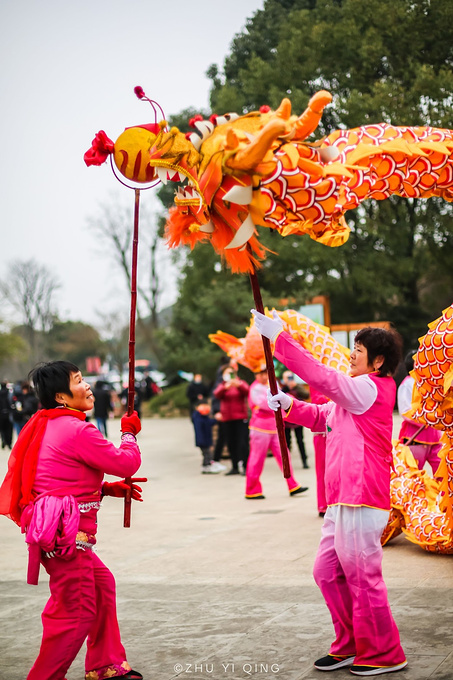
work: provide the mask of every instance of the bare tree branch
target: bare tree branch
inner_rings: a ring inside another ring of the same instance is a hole
[[[163,287],[164,277],[168,280],[168,269],[163,262],[168,257],[161,233],[161,219],[142,199],[140,209],[139,260],[137,289],[138,298],[137,311],[137,323],[156,356],[160,353],[153,333],[158,327],[158,304]],[[128,289],[130,289],[131,277],[131,250],[133,226],[133,204],[128,209],[119,204],[118,197],[114,196],[108,204],[101,204],[99,216],[88,218],[88,225],[99,237],[104,247],[103,252],[108,254],[122,273]],[[145,321],[144,316],[149,317],[149,323]]]
[[[35,259],[24,261],[14,261],[9,266],[6,280],[0,282],[0,291],[3,296],[20,315],[22,323],[26,330],[33,356],[37,355],[36,336],[37,331],[47,332],[51,329],[56,313],[54,298],[56,292],[61,286],[60,282],[44,265],[40,265]]]

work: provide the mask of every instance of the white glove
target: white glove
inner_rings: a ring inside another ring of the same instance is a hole
[[[267,394],[267,402],[270,409],[276,412],[280,406],[285,411],[289,409],[293,402],[293,399],[288,395],[279,390],[276,395],[272,395],[270,389],[268,389]]]
[[[260,334],[268,338],[271,342],[275,340],[280,332],[283,330],[283,324],[275,309],[273,312],[273,319],[261,313],[254,309],[250,311],[253,314],[255,322],[255,326]]]

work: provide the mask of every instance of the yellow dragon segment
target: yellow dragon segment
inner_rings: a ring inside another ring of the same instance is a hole
[[[392,505],[395,510],[392,520],[392,530],[383,540],[388,540],[402,530],[409,539],[418,543],[427,550],[453,554],[453,347],[453,304],[443,312],[441,317],[431,323],[427,334],[421,338],[419,348],[414,359],[414,368],[411,373],[415,381],[411,410],[405,415],[421,424],[427,424],[443,431],[443,447],[440,453],[441,462],[437,472],[438,481],[430,479],[424,471],[419,471],[411,453],[399,444],[394,454],[396,471],[392,480]]]
[[[163,182],[187,179],[187,188],[179,188],[167,224],[167,239],[170,246],[189,244],[192,248],[199,240],[208,240],[234,271],[251,272],[266,252],[258,238],[257,225],[274,229],[284,236],[291,234],[305,234],[329,246],[341,246],[348,238],[349,230],[344,218],[345,211],[356,208],[366,198],[382,200],[394,195],[412,198],[441,197],[448,201],[453,200],[453,134],[450,130],[427,127],[397,127],[383,123],[336,131],[318,142],[310,143],[305,140],[317,127],[324,108],[332,100],[329,92],[321,91],[312,98],[306,111],[298,117],[291,114],[291,102],[285,98],[276,112],[264,109],[238,117],[235,113],[212,117],[209,121],[195,121],[196,131],[187,137],[176,128],[166,131],[163,123],[149,150],[149,165]]]

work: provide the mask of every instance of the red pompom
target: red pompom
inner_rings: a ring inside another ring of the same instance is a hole
[[[91,148],[84,154],[84,160],[87,166],[96,165],[98,166],[105,162],[107,158],[114,150],[114,143],[106,134],[103,130],[97,132],[94,139],[93,139]]]
[[[271,107],[267,105],[262,105],[259,110],[261,114],[262,113],[269,113],[271,111]]]
[[[137,97],[141,100],[145,98],[146,98],[145,92],[141,86],[137,86],[134,88],[134,92]]]
[[[218,124],[217,123],[217,114],[212,114],[209,119],[210,122],[214,125]]]
[[[202,116],[199,114],[198,114],[189,120],[189,124],[191,127],[195,127],[195,123],[203,120],[203,116]]]

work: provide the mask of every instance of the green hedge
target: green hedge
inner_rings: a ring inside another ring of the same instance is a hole
[[[165,388],[161,393],[153,397],[147,402],[143,403],[143,416],[149,416],[172,417],[189,416],[189,402],[186,395],[187,387],[187,383],[181,383],[181,384]]]

